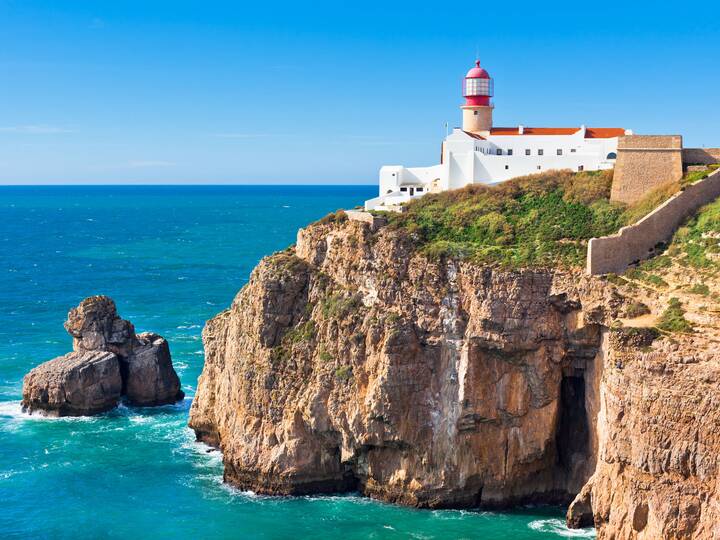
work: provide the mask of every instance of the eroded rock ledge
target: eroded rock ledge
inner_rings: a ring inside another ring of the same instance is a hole
[[[23,410],[57,416],[69,416],[90,415],[106,411],[115,407],[123,395],[132,405],[153,406],[174,403],[184,397],[177,374],[173,368],[167,341],[157,334],[147,333],[136,334],[132,324],[118,316],[114,301],[107,296],[94,296],[84,300],[69,312],[65,327],[73,338],[73,352],[41,364],[26,375],[23,382]]]
[[[596,525],[600,538],[618,538],[703,537],[717,523],[715,481],[719,438],[717,407],[720,395],[710,381],[717,380],[714,356],[697,354],[697,364],[682,364],[683,344],[663,339],[633,348],[608,329],[628,301],[609,282],[577,272],[546,269],[502,270],[452,260],[432,261],[414,250],[412,235],[385,228],[375,232],[361,222],[317,223],[299,232],[296,247],[263,259],[228,309],[208,322],[203,332],[206,360],[191,409],[190,424],[199,439],[222,448],[226,481],[242,488],[270,494],[300,494],[357,490],[371,497],[418,507],[503,507],[525,502],[568,503],[581,492],[568,518],[572,526]],[[690,388],[702,381],[701,395]]]

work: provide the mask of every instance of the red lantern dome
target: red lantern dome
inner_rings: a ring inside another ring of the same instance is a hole
[[[490,99],[493,95],[493,81],[486,70],[480,67],[480,61],[477,60],[474,67],[468,71],[463,81],[463,95],[466,99],[465,106],[490,106]]]

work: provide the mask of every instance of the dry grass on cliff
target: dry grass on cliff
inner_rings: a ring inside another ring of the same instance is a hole
[[[392,226],[404,229],[413,234],[424,253],[433,258],[447,256],[464,257],[484,264],[493,263],[508,266],[583,266],[585,259],[588,238],[614,233],[623,223],[624,206],[609,202],[612,171],[574,173],[563,171],[551,171],[543,174],[517,178],[494,186],[471,185],[461,189],[428,195],[408,204],[406,213],[390,216]]]

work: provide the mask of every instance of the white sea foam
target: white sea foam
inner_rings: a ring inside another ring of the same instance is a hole
[[[596,538],[596,531],[593,529],[569,529],[563,520],[555,518],[556,519],[545,519],[535,520],[529,523],[528,527],[535,531],[555,534],[562,537],[573,538]]]
[[[39,413],[32,414],[26,413],[22,411],[21,401],[2,401],[0,404],[0,425],[5,423],[17,425],[21,422],[28,421],[72,422],[82,422],[95,421],[97,417],[62,417],[46,416]]]

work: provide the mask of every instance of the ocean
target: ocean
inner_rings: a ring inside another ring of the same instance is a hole
[[[572,531],[564,528],[563,509],[555,507],[524,508],[508,513],[473,511],[425,511],[385,504],[355,495],[277,498],[241,492],[222,484],[221,454],[197,442],[187,426],[188,411],[203,364],[201,329],[206,320],[228,306],[260,258],[293,243],[298,228],[338,208],[350,208],[377,194],[374,186],[62,186],[54,187],[0,187],[0,538],[158,538],[257,539],[302,538],[384,539],[423,538],[533,539],[595,536],[590,530]],[[101,293],[115,298],[120,315],[134,323],[138,331],[154,331],[166,337],[187,398],[181,404],[150,409],[124,407],[93,418],[45,419],[20,413],[22,376],[35,365],[71,350],[71,339],[62,326],[69,309],[85,297]]]

